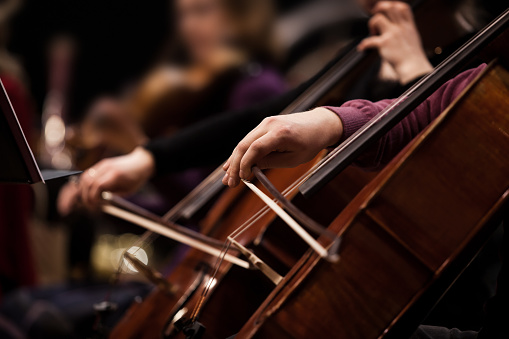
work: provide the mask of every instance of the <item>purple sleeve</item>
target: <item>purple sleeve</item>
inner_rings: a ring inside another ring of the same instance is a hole
[[[400,151],[418,134],[427,126],[457,98],[469,83],[473,81],[486,66],[484,64],[474,69],[469,70],[462,73],[442,86],[405,118],[375,144],[366,151],[355,163],[359,166],[370,169],[377,169],[389,162]],[[326,107],[338,115],[342,121],[344,132],[342,138],[344,140],[349,137],[375,116],[392,103],[395,100],[383,100],[375,103],[364,100],[353,100],[346,103],[340,107]]]
[[[233,110],[242,109],[278,96],[286,91],[286,85],[282,77],[275,70],[269,69],[262,69],[258,75],[254,76],[249,76],[240,81],[234,88],[230,96],[229,104],[228,108]]]

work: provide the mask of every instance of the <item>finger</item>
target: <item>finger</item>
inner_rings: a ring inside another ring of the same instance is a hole
[[[228,159],[223,166],[223,171],[224,169],[225,173],[222,179],[222,183],[225,185],[228,185],[228,178],[229,180],[228,170],[230,166],[230,158],[228,158]]]
[[[225,174],[222,179],[223,186],[224,185],[228,186],[226,185],[228,185],[229,177],[228,173],[225,173]]]
[[[89,208],[94,210],[98,207],[102,200],[102,192],[103,192],[110,189],[105,188],[107,183],[108,183],[108,180],[112,180],[113,179],[109,176],[105,176],[94,182],[94,183],[90,188],[88,194],[88,198],[87,203]]]
[[[237,146],[234,150],[229,160],[229,166],[227,171],[228,179],[227,186],[233,187],[237,186],[240,181],[240,175],[239,177],[240,167],[240,162],[243,157],[245,153],[254,142],[261,137],[266,134],[272,123],[270,122],[274,119],[266,118],[262,123],[248,134]]]
[[[243,140],[234,150],[231,157],[230,156],[231,161],[227,173],[226,184],[231,187],[235,187],[240,180],[239,176],[240,164],[240,160],[249,147],[247,143]]]
[[[223,168],[223,170],[227,171],[229,167],[230,163],[230,158],[228,158],[228,160],[224,163]]]
[[[225,185],[228,185],[229,175],[231,160],[231,155],[227,162],[228,165],[226,169],[225,168],[225,173],[222,179],[222,183]]]
[[[374,16],[378,14],[379,15],[383,15],[385,16],[392,21],[394,20],[394,15],[393,10],[394,2],[392,1],[378,1],[373,7],[370,13]]]
[[[413,21],[413,14],[412,7],[407,3],[400,1],[398,1],[394,3],[394,15],[397,15],[400,22],[409,21]]]
[[[371,37],[366,38],[359,43],[358,47],[357,47],[359,51],[364,51],[370,49],[379,49],[382,43],[382,38],[379,36],[373,36]]]
[[[252,144],[246,152],[242,158],[240,162],[239,176],[243,179],[247,179],[251,175],[251,171],[252,167],[258,164],[258,162],[270,154],[274,152],[284,152],[289,145],[284,144],[288,141],[283,137],[276,132],[272,132],[266,134],[254,142]]]
[[[79,186],[79,197],[82,204],[85,204],[85,202],[87,198],[88,190],[90,186],[91,182],[91,177],[87,174],[86,170],[80,177]]]
[[[90,189],[89,194],[89,201],[92,208],[98,207],[103,201],[102,196],[103,192],[110,192],[116,195],[124,196],[133,194],[138,188],[135,183],[126,180],[122,174],[115,170],[111,170],[103,175],[103,176],[94,182]]]
[[[89,189],[87,198],[88,208],[93,210],[97,209],[102,202],[102,193],[106,191],[111,192],[117,195],[126,195],[131,193],[132,187],[128,185],[127,186],[122,184],[123,181],[115,171],[110,171],[105,173],[99,178],[93,182]]]
[[[96,184],[96,180],[87,180],[87,183],[84,188],[82,192],[82,204],[88,209],[92,210],[94,206],[93,205],[93,201],[91,192],[93,191]]]
[[[86,171],[81,175],[79,184],[79,188],[81,192],[81,199],[83,204],[87,207],[91,207],[90,196],[90,191],[100,178],[103,177],[104,173],[107,172],[107,166],[103,163],[105,162],[101,162]]]
[[[387,16],[392,22],[397,23],[401,23],[401,22],[413,20],[413,16],[412,9],[410,5],[404,2],[400,1],[383,1],[378,3],[373,9],[372,14],[381,13]]]
[[[376,14],[369,20],[368,24],[370,32],[373,35],[381,35],[385,32],[389,30],[391,27],[391,23],[390,21],[385,15],[381,14]]]

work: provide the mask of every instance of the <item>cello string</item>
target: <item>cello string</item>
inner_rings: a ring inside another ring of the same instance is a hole
[[[204,288],[203,288],[201,296],[192,313],[190,318],[192,322],[196,321],[203,306],[207,296],[214,285],[213,283],[216,278],[221,266],[228,251],[231,246],[231,241],[226,240],[222,253],[216,259],[213,272]],[[267,206],[265,206],[261,209],[234,231],[230,234],[229,238],[235,239],[255,224],[258,220],[272,210]],[[298,188],[298,183],[302,181],[302,177],[306,177],[310,170],[306,174],[285,189],[282,193],[283,197],[287,197]]]
[[[205,287],[202,291],[199,301],[196,305],[192,313],[190,318],[193,322],[197,320],[199,313],[203,306],[205,300],[208,294],[212,288],[214,284],[213,283],[216,278],[220,268],[224,261],[228,251],[231,246],[231,240],[227,239],[222,250],[221,255],[217,256],[216,261],[214,265],[213,273],[210,277]]]
[[[229,235],[235,239],[244,232],[253,226],[256,221],[257,221],[268,212],[271,210],[268,206],[265,206],[260,210],[237,229]],[[296,189],[313,173],[313,169],[319,164],[315,164],[314,166],[298,179],[295,181],[284,190],[280,193],[287,199],[289,195],[293,194]],[[277,201],[277,198],[272,200]]]
[[[221,266],[225,260],[227,253],[231,246],[231,240],[227,239],[224,246],[223,250],[220,255],[216,259],[213,272],[203,290],[199,300],[194,309],[190,317],[192,322],[196,321],[203,306],[206,298],[212,288],[216,284],[212,284],[216,278]],[[261,217],[267,214],[271,209],[267,206],[265,206],[249,219],[229,236],[229,238],[235,239],[248,229],[254,225]],[[286,188],[282,194],[286,197],[292,193],[297,187],[293,184]],[[267,197],[267,199],[271,199]]]
[[[196,187],[178,203],[163,216],[162,219],[168,221],[174,221],[175,218],[180,216],[181,212],[192,204],[196,198],[200,196],[204,191],[206,192],[209,188],[215,186],[215,183],[221,179],[223,175],[222,164],[208,176]]]
[[[248,181],[242,180],[245,185],[252,191],[271,209],[304,241],[315,251],[322,257],[327,257],[328,255],[327,251],[308,233],[304,229],[301,225],[300,225],[281,207],[275,202],[266,195],[258,188],[254,185]]]
[[[320,235],[324,235],[332,240],[336,240],[337,235],[332,232],[328,230],[323,226],[316,222],[305,214],[296,206],[293,203],[286,199],[265,175],[257,166],[253,166],[252,170],[254,174],[257,179],[267,190],[273,197],[277,201],[281,204],[283,208],[287,211],[310,231]]]
[[[227,239],[225,245],[221,254],[217,258],[214,266],[213,273],[210,277],[207,283],[203,289],[200,298],[193,311],[190,318],[193,322],[196,321],[203,306],[206,298],[213,286],[214,279],[216,279],[221,266],[223,263],[227,253],[231,246],[231,241]],[[267,206],[265,206],[261,209],[251,217],[238,228],[232,232],[229,238],[235,239],[248,229],[252,227],[260,218],[267,214],[271,209]],[[286,197],[290,195],[298,187],[294,183],[286,188],[281,194]]]
[[[213,272],[203,290],[199,300],[192,313],[191,317],[190,317],[193,322],[196,321],[203,306],[206,298],[213,286],[214,279],[216,279],[221,266],[225,260],[227,253],[231,246],[231,241],[227,239],[225,243],[224,247],[221,253],[217,258],[213,268]],[[251,227],[271,210],[268,206],[265,206],[257,212],[247,220],[228,237],[234,239],[239,236],[245,231]],[[291,185],[281,193],[285,196],[290,195],[296,189],[295,185]]]

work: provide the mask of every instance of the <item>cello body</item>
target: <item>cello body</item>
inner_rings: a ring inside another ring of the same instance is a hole
[[[134,303],[111,333],[109,338],[146,338],[161,338],[162,333],[177,315],[188,318],[193,309],[200,300],[200,294],[208,283],[217,260],[214,256],[206,254],[198,250],[190,249],[185,257],[167,279],[178,290],[173,296],[157,288],[140,303]],[[273,289],[274,285],[260,272],[240,268],[224,262],[217,275],[215,284],[206,300],[200,321],[206,327],[205,338],[224,338],[238,332],[243,325]],[[289,228],[281,223],[271,210],[260,216],[250,229],[238,239],[242,244],[248,247],[280,272],[286,272],[298,261],[306,249],[303,243],[298,247],[299,241]],[[264,203],[254,194],[243,186],[225,192],[202,221],[202,233],[224,241],[236,228],[265,207]],[[333,206],[322,204],[321,208],[310,206],[315,212],[321,211],[328,212],[321,215],[321,219],[330,222],[339,211],[348,204],[351,200],[374,175],[355,168],[348,168],[329,188],[335,193],[328,192],[323,193],[338,196]],[[317,160],[293,169],[279,169],[268,171],[267,176],[277,188],[282,190],[290,185],[314,164]],[[174,331],[166,335],[170,338],[185,338],[182,332]],[[287,197],[293,198],[297,191]],[[265,191],[262,185],[258,184],[259,188]],[[239,294],[232,294],[233,289]],[[246,301],[250,306],[246,307]]]
[[[134,304],[111,334],[110,338],[159,338],[168,321],[180,316],[188,316],[199,301],[199,295],[207,283],[217,258],[192,250],[167,279],[180,290],[176,295],[170,296],[156,289],[140,304]],[[259,273],[241,270],[224,263],[215,282],[216,287],[208,297],[199,320],[207,327],[204,338],[223,338],[235,334],[267,297],[274,287]],[[260,219],[255,227],[240,241],[282,274],[286,273],[297,264],[306,250],[305,245],[270,211]],[[246,220],[265,206],[256,196],[242,188],[225,192],[200,225],[202,232],[217,239],[223,240]],[[295,203],[311,217],[325,225],[329,224],[346,205],[373,176],[351,168],[347,172],[338,177],[332,190],[323,194],[325,198],[317,205],[297,195]],[[373,61],[377,55],[371,54],[351,69],[340,63],[336,69],[340,71],[347,70],[347,74],[340,78],[334,86],[328,83],[323,84],[323,88],[330,88],[322,96],[304,102],[304,106],[301,110],[317,105],[334,104],[340,102],[348,89]],[[267,175],[277,188],[284,190],[305,172],[302,167],[298,172],[283,170],[269,171]],[[442,33],[440,42],[434,36],[428,47],[443,46],[450,42]],[[186,337],[182,332],[169,335],[169,337]],[[432,7],[438,1],[429,1],[428,8]],[[326,198],[334,196],[334,200]]]
[[[500,65],[492,64],[473,82],[455,102],[393,160],[373,181],[368,184],[336,219],[330,224],[329,229],[342,237],[340,259],[336,264],[325,261],[309,250],[292,269],[253,315],[239,333],[237,338],[346,338],[350,339],[399,338],[409,337],[435,303],[472,259],[499,222],[503,208],[507,202],[509,190],[509,127],[509,72]]]

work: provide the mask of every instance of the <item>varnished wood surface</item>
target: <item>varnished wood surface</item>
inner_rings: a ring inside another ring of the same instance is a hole
[[[506,201],[509,187],[509,117],[509,73],[501,65],[488,68],[468,90],[375,179],[356,198],[330,226],[331,230],[343,235],[343,244],[340,262],[333,264],[325,262],[310,252],[300,260],[239,333],[238,338],[331,338],[366,339],[390,336],[398,338],[408,337],[414,329],[410,326],[398,326],[405,312],[421,301],[422,296],[437,299],[447,286],[436,289],[436,283],[447,269],[459,263],[465,264],[476,252],[469,243],[481,244],[494,223],[488,223]],[[413,312],[414,318],[404,320],[416,326],[428,310],[422,309]],[[434,286],[437,293],[432,296],[424,293]]]
[[[219,275],[217,287],[210,296],[199,320],[207,326],[205,338],[223,338],[238,331],[272,290],[274,286],[260,272],[240,270],[224,263]],[[189,288],[199,275],[195,268],[205,264],[213,268],[216,258],[191,249],[183,261],[167,279],[179,288],[179,293],[171,298],[156,289],[140,304],[134,304],[111,334],[110,338],[159,338],[164,325],[172,313],[175,313],[178,300]],[[270,212],[260,219],[250,231],[241,238],[243,244],[248,245],[260,256],[281,272],[286,273],[290,267],[296,263],[305,250],[303,242]],[[252,215],[259,211],[264,205],[261,200],[241,185],[238,189],[228,190],[221,197],[203,220],[203,232],[217,239],[223,239]],[[328,223],[354,197],[375,174],[349,167],[323,194],[333,194],[339,197],[335,200],[316,206],[306,201],[298,199],[295,203],[300,206],[306,205],[314,218]],[[278,169],[266,173],[279,190],[283,190],[308,169],[311,163],[295,169]],[[198,301],[199,294],[195,294],[185,306],[190,311]],[[205,280],[197,291],[201,293]],[[259,240],[258,246],[250,243]]]

